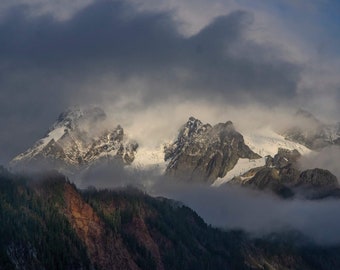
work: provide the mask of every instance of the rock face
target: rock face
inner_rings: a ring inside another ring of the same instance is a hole
[[[313,187],[326,186],[335,186],[337,185],[337,181],[336,177],[329,172],[329,171],[317,168],[313,169],[302,172],[299,178],[298,184],[302,183],[303,184],[307,184]]]
[[[311,149],[317,150],[331,145],[340,145],[340,123],[332,125],[325,124],[308,112],[300,109],[296,113],[296,122],[290,127],[283,131],[282,130],[282,135],[287,139],[301,144]]]
[[[66,209],[64,209],[65,214],[77,235],[87,248],[88,254],[93,264],[101,267],[101,269],[132,269],[137,270],[139,268],[133,260],[121,238],[112,233],[108,233],[105,223],[89,204],[85,202],[79,193],[70,185],[66,183],[64,186],[64,196]],[[107,256],[113,253],[116,256]]]
[[[291,150],[280,148],[279,147],[278,152],[273,159],[271,156],[267,156],[266,159],[266,165],[267,167],[271,167],[282,168],[290,164],[296,163],[296,162],[301,156],[301,155],[296,149],[292,150]]]
[[[130,141],[127,138],[122,127],[118,126],[108,129],[103,127],[103,123],[106,118],[104,111],[99,108],[94,108],[85,110],[77,109],[68,110],[61,114],[58,119],[52,126],[45,137],[37,142],[29,149],[12,160],[11,166],[19,168],[25,168],[38,166],[40,168],[54,168],[66,173],[77,171],[87,168],[97,162],[104,160],[118,160],[126,164],[133,162],[138,145],[136,142]]]
[[[266,164],[267,165],[250,170],[241,176],[233,178],[229,183],[232,184],[237,184],[261,190],[269,190],[282,197],[286,198],[295,196],[310,199],[319,199],[332,196],[335,197],[339,197],[340,193],[340,188],[336,176],[327,170],[320,169],[318,168],[306,170],[301,172],[297,166],[296,162],[300,156],[299,152],[295,150],[279,149],[277,154],[273,157],[269,156],[266,157]]]
[[[334,197],[340,197],[340,189],[337,178],[332,173],[327,170],[322,169],[318,168],[307,170],[302,172],[299,176],[294,187],[297,189],[302,189],[298,192],[308,194],[309,197],[314,198],[322,198],[331,196]]]
[[[219,177],[224,177],[235,165],[239,158],[243,158],[256,159],[261,157],[252,151],[244,142],[242,135],[236,131],[231,121],[213,126],[209,124],[203,124],[200,120],[190,117],[188,121],[180,130],[177,140],[172,144],[165,148],[165,159],[170,161],[166,170],[167,175],[182,179],[203,182],[207,182],[211,183]]]

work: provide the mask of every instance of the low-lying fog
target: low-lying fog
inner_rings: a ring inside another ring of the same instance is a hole
[[[327,199],[315,201],[301,200],[302,199],[287,200],[281,199],[271,194],[239,187],[213,187],[191,183],[181,183],[159,175],[157,171],[149,170],[151,171],[126,170],[118,166],[107,168],[100,168],[84,179],[81,185],[83,188],[89,186],[94,186],[98,188],[110,188],[130,185],[134,185],[144,190],[153,196],[161,196],[180,201],[194,210],[208,223],[221,228],[230,229],[242,229],[255,235],[262,235],[273,232],[279,232],[283,230],[298,230],[317,242],[321,244],[340,244],[340,200],[332,199]]]

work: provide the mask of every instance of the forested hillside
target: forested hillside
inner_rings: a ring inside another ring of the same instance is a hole
[[[28,176],[13,174],[1,167],[0,189],[0,269],[211,269],[340,269],[339,247],[318,247],[298,233],[288,232],[255,239],[240,231],[223,231],[207,225],[194,211],[178,202],[163,198],[154,198],[134,188],[98,191],[94,188],[79,192],[63,175],[54,172]]]

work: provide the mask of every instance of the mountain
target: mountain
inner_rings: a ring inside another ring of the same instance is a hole
[[[263,190],[268,190],[284,198],[297,197],[308,199],[321,199],[327,197],[340,197],[340,187],[337,179],[331,172],[318,168],[303,171],[299,169],[298,161],[302,154],[307,154],[312,151],[302,144],[289,140],[267,128],[244,135],[235,130],[232,122],[220,123],[214,126],[206,124],[191,116],[188,121],[180,128],[177,140],[165,147],[165,158],[168,162],[165,174],[174,178],[186,181],[203,182],[218,186],[225,184],[231,184]],[[317,121],[309,115],[313,121]]]
[[[301,109],[296,112],[295,117],[294,123],[280,133],[288,140],[294,141],[306,146],[311,149],[316,150],[323,148],[327,146],[336,145],[340,145],[340,122],[336,124],[326,124],[321,121],[309,112]]]
[[[232,182],[239,182],[243,185],[263,186],[263,179],[273,178],[268,183],[274,184],[275,188],[268,189],[277,189],[277,183],[273,182],[278,172],[282,177],[283,171],[279,172],[279,168],[268,166],[268,156],[275,158],[280,148],[292,151],[295,150],[304,155],[314,151],[305,146],[316,145],[316,141],[322,140],[323,144],[336,144],[335,135],[339,133],[334,126],[326,126],[306,111],[299,111],[297,119],[306,119],[294,128],[298,132],[293,134],[293,129],[287,129],[285,134],[278,134],[268,127],[240,132],[236,130],[231,121],[214,125],[204,124],[198,119],[191,117],[179,130],[177,138],[170,143],[152,149],[147,147],[141,142],[136,142],[130,139],[120,125],[114,126],[106,119],[106,114],[102,109],[94,107],[87,109],[76,108],[63,112],[48,131],[46,136],[33,145],[30,149],[14,158],[10,164],[14,168],[33,169],[31,168],[56,169],[71,177],[76,176],[82,179],[86,176],[92,177],[91,172],[103,169],[97,165],[108,162],[111,169],[113,165],[139,171],[151,172],[155,174],[163,174],[172,178],[188,181],[199,182],[218,186],[233,180]],[[256,175],[261,176],[261,180],[245,182],[239,179],[253,177],[260,169],[264,169]],[[306,128],[314,133],[306,133]],[[284,191],[288,187],[284,183]],[[316,140],[314,134],[319,134]],[[289,179],[293,182],[298,179]],[[287,179],[287,175],[282,178]]]
[[[262,157],[254,152],[244,143],[243,135],[236,131],[231,121],[224,123],[220,123],[213,126],[209,124],[204,124],[199,120],[191,116],[188,121],[180,130],[176,141],[165,148],[165,158],[169,163],[166,169],[166,174],[173,177],[197,181],[213,183],[219,177],[224,177],[237,163],[239,158],[258,159]]]
[[[118,161],[124,164],[132,164],[136,151],[138,147],[137,143],[128,139],[124,132],[123,128],[119,125],[115,127],[105,126],[106,115],[102,109],[95,107],[88,109],[73,108],[62,113],[48,131],[46,136],[37,142],[28,150],[14,158],[10,163],[12,167],[19,168],[50,168],[57,169],[65,173],[70,174],[83,170],[100,161]]]
[[[339,246],[318,246],[299,233],[290,231],[254,238],[240,231],[223,231],[209,226],[191,209],[178,202],[159,197],[155,198],[135,189],[106,190],[98,191],[94,189],[79,191],[61,174],[53,172],[28,176],[13,174],[0,167],[0,269],[124,269],[128,270],[151,269],[169,270],[184,269],[319,269],[340,269]]]
[[[303,171],[300,170],[297,163],[301,155],[297,150],[291,150],[279,148],[278,152],[274,157],[270,156],[266,156],[266,165],[254,168],[239,176],[235,177],[226,184],[240,185],[245,187],[249,187],[261,190],[268,190],[273,192],[283,198],[298,197],[308,199],[320,199],[328,197],[333,197],[340,198],[340,186],[336,177],[330,171],[317,168]]]

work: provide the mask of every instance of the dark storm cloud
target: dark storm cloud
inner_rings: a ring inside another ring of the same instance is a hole
[[[266,94],[277,95],[276,89],[280,89],[279,94],[286,96],[294,95],[298,70],[293,64],[277,59],[265,59],[265,48],[271,53],[270,49],[257,46],[244,38],[244,33],[252,22],[251,15],[244,12],[235,12],[229,15],[218,18],[194,36],[186,38],[180,35],[169,13],[135,13],[132,8],[120,2],[100,1],[80,11],[69,20],[61,22],[47,16],[35,18],[25,16],[25,10],[18,8],[10,13],[0,26],[1,36],[0,54],[4,62],[8,62],[10,66],[17,65],[25,65],[43,68],[65,69],[74,75],[85,71],[97,73],[108,69],[113,72],[128,76],[163,72],[170,76],[175,76],[172,69],[181,68],[193,74],[186,82],[188,87],[184,88],[193,93],[210,89],[219,94],[230,94],[237,90],[253,92],[254,96]],[[252,57],[245,57],[231,52],[234,46],[243,46]],[[192,86],[200,87],[193,90]],[[156,93],[162,95],[167,93]]]
[[[24,149],[43,133],[60,111],[73,104],[98,103],[102,95],[117,97],[135,95],[136,90],[132,87],[121,89],[119,83],[135,78],[141,79],[144,85],[139,96],[140,106],[147,106],[171,97],[186,99],[222,100],[228,103],[241,103],[249,100],[275,104],[289,100],[295,96],[300,70],[298,66],[281,59],[273,48],[262,47],[247,39],[246,33],[252,24],[252,14],[239,11],[216,19],[194,36],[186,37],[181,35],[170,13],[137,12],[128,4],[118,1],[99,1],[81,10],[69,19],[64,21],[56,20],[51,16],[45,15],[40,17],[27,15],[26,6],[18,6],[10,10],[0,21],[0,119],[3,130],[0,137],[0,150],[3,162]],[[113,79],[110,87],[101,85],[102,81]]]
[[[2,42],[0,46],[1,56],[13,63],[28,64],[46,68],[58,69],[62,68],[77,73],[85,71],[96,72],[110,68],[114,68],[124,74],[130,75],[131,72],[141,72],[150,69],[150,65],[160,66],[160,61],[164,64],[166,60],[171,61],[179,37],[173,23],[167,14],[137,14],[128,6],[119,2],[102,1],[81,10],[68,21],[57,21],[48,16],[34,18],[25,16],[24,8],[13,11],[3,22],[0,29]]]

